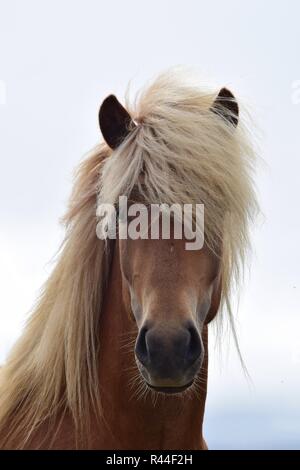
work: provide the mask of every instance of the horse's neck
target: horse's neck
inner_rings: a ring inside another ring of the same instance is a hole
[[[100,445],[105,448],[148,448],[157,449],[204,448],[205,444],[202,438],[202,425],[206,395],[207,365],[207,355],[204,362],[201,382],[196,396],[186,398],[167,396],[154,396],[149,392],[143,396],[143,385],[139,391],[139,376],[134,360],[132,339],[134,330],[136,335],[136,327],[126,311],[122,299],[122,280],[117,245],[116,243],[111,268],[110,279],[103,306],[100,323],[100,378],[101,396],[105,425],[105,432],[102,436]],[[207,330],[205,330],[203,340],[206,340]]]

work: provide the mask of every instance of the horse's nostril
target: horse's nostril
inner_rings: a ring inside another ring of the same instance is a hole
[[[146,341],[146,334],[148,330],[147,327],[143,326],[140,331],[137,339],[135,349],[135,353],[139,361],[144,365],[146,365],[148,361],[148,353]]]
[[[202,346],[200,336],[197,330],[194,326],[189,326],[188,329],[190,335],[190,339],[187,354],[187,359],[189,364],[191,364],[197,360],[200,356],[202,351]]]

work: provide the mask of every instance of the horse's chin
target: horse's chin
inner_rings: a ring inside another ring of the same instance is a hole
[[[140,373],[148,388],[155,392],[170,395],[181,394],[193,385],[194,379],[188,381],[187,383],[183,384],[180,383],[180,385],[175,383],[171,384],[166,382],[164,383],[154,383],[146,368],[142,365],[140,361],[136,358],[136,362]]]

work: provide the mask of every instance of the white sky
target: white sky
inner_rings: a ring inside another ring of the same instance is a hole
[[[63,235],[57,221],[64,211],[71,186],[72,171],[84,153],[99,141],[97,114],[100,101],[112,91],[122,99],[129,80],[133,79],[133,87],[137,88],[157,73],[171,65],[182,64],[194,67],[205,77],[212,77],[215,84],[228,86],[252,106],[254,118],[261,130],[261,154],[266,163],[260,167],[257,179],[260,202],[266,219],[256,226],[253,234],[254,254],[250,278],[243,293],[238,316],[240,343],[252,380],[252,386],[247,383],[233,349],[222,348],[222,358],[211,348],[208,398],[205,422],[206,437],[210,448],[300,448],[300,314],[300,285],[299,158],[300,90],[299,33],[300,5],[298,1],[222,1],[172,0],[144,2],[133,0],[108,2],[88,0],[74,1],[0,0],[0,247],[0,361],[4,360],[8,350],[19,334],[26,314],[32,306],[41,285],[51,270],[51,260]]]

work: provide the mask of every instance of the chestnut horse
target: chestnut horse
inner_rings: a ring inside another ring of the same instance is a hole
[[[202,429],[207,387],[208,349],[208,325],[222,309],[231,321],[230,292],[239,279],[248,244],[249,223],[257,210],[252,178],[254,155],[239,116],[239,107],[232,93],[225,88],[218,92],[203,91],[175,70],[159,76],[138,98],[135,109],[124,108],[112,94],[102,104],[99,115],[100,126],[104,140],[80,166],[65,220],[67,231],[58,262],[44,289],[23,333],[10,354],[0,374],[0,449],[207,449]],[[205,240],[202,249],[186,250],[186,239],[141,236],[137,238],[98,239],[96,229],[99,219],[97,210],[103,202],[116,205],[120,195],[126,195],[131,202],[178,204],[202,203],[205,209]]]

